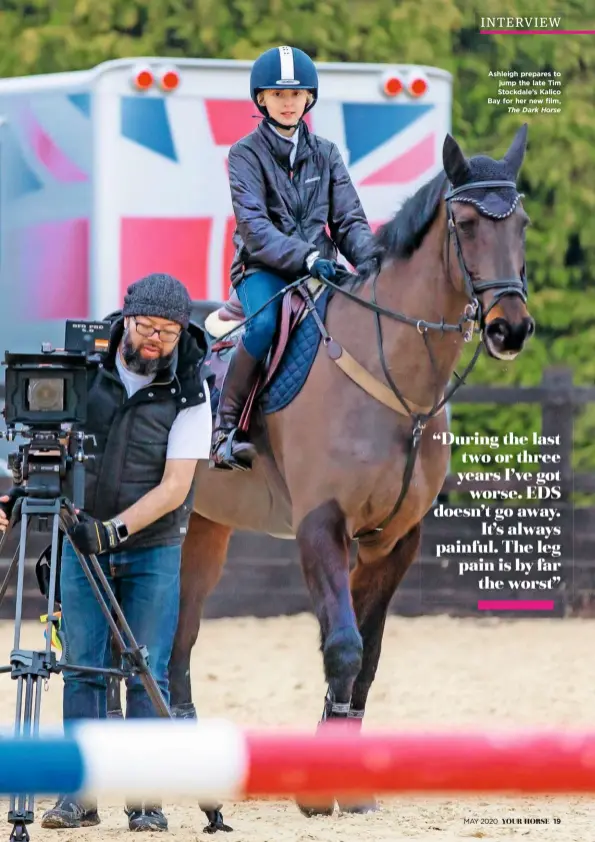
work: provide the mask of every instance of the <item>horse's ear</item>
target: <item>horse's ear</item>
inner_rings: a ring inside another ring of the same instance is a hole
[[[443,147],[443,163],[444,169],[451,183],[454,187],[459,186],[466,182],[471,175],[468,163],[458,144],[452,136],[447,133]]]
[[[507,152],[502,160],[508,164],[514,173],[516,178],[521,167],[524,157],[526,149],[528,129],[528,124],[524,123],[518,130]]]

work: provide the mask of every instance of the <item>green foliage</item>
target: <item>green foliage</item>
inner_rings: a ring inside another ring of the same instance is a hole
[[[529,115],[529,147],[522,173],[521,189],[526,193],[525,206],[533,222],[527,238],[527,258],[530,286],[530,309],[538,324],[536,337],[516,363],[507,366],[482,357],[470,382],[534,385],[540,381],[543,367],[557,363],[572,366],[576,383],[591,384],[595,378],[595,296],[592,291],[595,258],[595,111],[592,106],[595,77],[595,44],[590,36],[544,36],[479,35],[478,16],[485,13],[485,3],[468,0],[100,0],[0,0],[0,75],[9,76],[85,68],[111,58],[134,55],[223,57],[249,59],[278,43],[291,43],[309,52],[317,60],[420,63],[445,68],[454,74],[453,131],[466,153],[502,155],[524,117],[486,103],[497,92],[497,81],[487,75],[489,70],[555,70],[563,74],[562,114]],[[457,407],[454,413],[454,432],[468,434],[476,430],[539,429],[539,407]],[[595,406],[576,415],[574,463],[582,470],[595,470]],[[563,13],[565,29],[589,20],[590,0],[565,0]],[[558,0],[540,0],[540,15],[560,14]],[[535,3],[522,0],[507,14],[535,14]]]

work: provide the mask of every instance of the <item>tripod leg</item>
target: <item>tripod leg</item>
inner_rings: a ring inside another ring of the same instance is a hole
[[[7,590],[14,571],[16,567],[18,559],[19,547],[15,551],[14,555],[4,580],[0,588],[0,605],[3,600]]]
[[[14,646],[11,655],[11,664],[13,668],[13,673],[18,670],[16,708],[14,730],[14,735],[17,739],[27,733],[28,727],[27,723],[31,713],[31,682],[32,676],[27,671],[27,667],[32,665],[32,658],[28,658],[29,653],[20,653],[20,644],[24,576],[26,553],[27,519],[26,509],[22,514],[20,528],[20,537],[17,576],[17,586],[15,612]],[[25,826],[33,821],[33,814],[26,810],[26,794],[19,794],[10,796],[8,822],[14,825],[10,836],[11,842],[28,842],[29,836]]]
[[[27,556],[26,541],[28,529],[29,507],[35,512],[35,505],[25,500],[22,507],[21,534],[18,562],[14,647],[11,657],[12,676],[17,680],[17,694],[14,733],[16,738],[37,736],[39,731],[42,691],[39,682],[49,679],[51,672],[59,672],[51,648],[51,635],[48,635],[45,651],[26,651],[20,649],[24,576],[25,565]],[[11,842],[29,842],[27,825],[33,823],[35,802],[34,795],[21,793],[10,797],[8,821],[14,825],[10,837]],[[48,616],[52,615],[54,607],[59,516],[59,506],[57,502],[53,509],[52,546]]]
[[[17,567],[20,549],[20,541],[14,553],[11,563],[7,572],[5,578],[0,587],[0,605],[4,598],[14,571]],[[17,501],[8,529],[4,533],[0,533],[0,554],[4,545],[4,544],[13,525],[20,516],[21,504]]]
[[[108,718],[123,718],[121,694],[121,680],[119,676],[109,675],[107,679],[108,709]],[[119,652],[113,636],[110,633],[110,644],[111,666],[119,668],[120,662]]]

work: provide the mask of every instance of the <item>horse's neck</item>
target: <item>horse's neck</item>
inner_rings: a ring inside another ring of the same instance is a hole
[[[422,246],[407,260],[396,260],[386,263],[375,285],[376,302],[384,308],[411,318],[434,322],[458,323],[466,302],[465,296],[455,291],[448,279],[443,259],[444,233],[442,226],[434,226],[434,230],[428,232]],[[462,351],[463,341],[461,333],[446,332],[430,329],[426,336],[431,351],[430,355],[423,337],[413,325],[381,317],[383,347],[384,356],[393,380],[404,396],[421,405],[431,405],[437,396],[444,392]],[[354,303],[342,302],[339,319],[347,326],[346,346],[371,373],[385,383],[381,362],[374,315],[368,311],[354,312]],[[372,297],[372,280],[368,280],[357,294],[369,302]]]

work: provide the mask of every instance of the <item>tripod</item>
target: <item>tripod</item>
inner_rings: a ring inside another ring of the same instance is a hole
[[[96,556],[86,557],[70,542],[109,627],[121,657],[121,667],[97,668],[67,663],[68,642],[59,630],[59,615],[55,612],[60,529],[65,535],[78,521],[76,509],[84,506],[84,463],[89,457],[84,452],[85,433],[70,432],[69,453],[56,431],[35,431],[18,434],[30,437],[30,443],[20,446],[18,455],[14,455],[10,463],[17,482],[27,481],[21,496],[15,503],[8,528],[0,541],[0,550],[16,524],[20,522],[19,544],[0,590],[0,603],[16,566],[17,573],[14,643],[9,666],[0,667],[0,673],[9,673],[17,683],[17,694],[14,733],[15,738],[37,736],[39,732],[41,701],[40,681],[47,683],[51,675],[67,670],[125,678],[138,674],[158,716],[171,717],[171,712],[149,668],[147,648],[137,643],[124,615]],[[47,629],[45,650],[23,650],[20,646],[27,539],[34,518],[51,531],[49,579],[47,598]],[[26,826],[34,822],[34,794],[17,794],[10,797],[8,822],[13,825],[9,842],[29,842],[30,837]],[[224,822],[219,807],[200,807],[210,821],[204,831],[231,830]],[[61,481],[72,467],[75,506],[61,491]],[[59,661],[51,648],[53,627],[62,643],[63,658]]]

